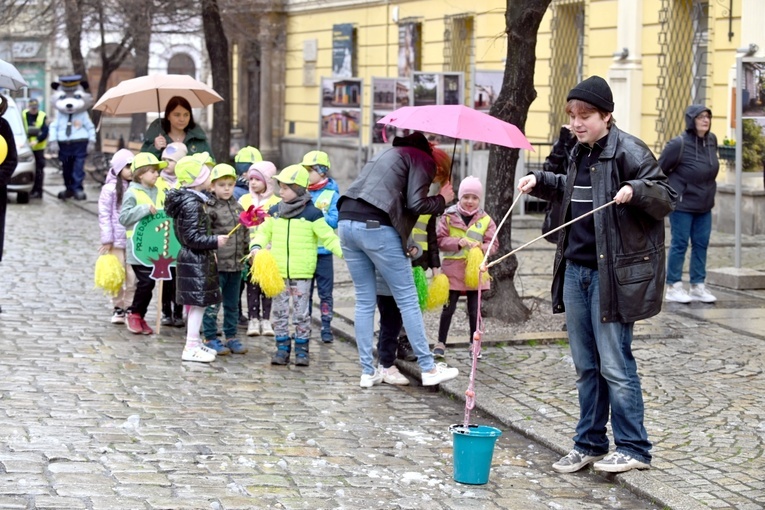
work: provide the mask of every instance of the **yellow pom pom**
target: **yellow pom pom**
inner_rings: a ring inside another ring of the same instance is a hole
[[[480,270],[480,266],[483,260],[484,255],[480,247],[474,247],[469,250],[467,257],[465,273],[465,283],[467,287],[477,289],[479,285]]]
[[[95,276],[94,281],[97,288],[103,289],[105,293],[111,296],[116,296],[120,291],[125,281],[125,268],[114,254],[105,254],[98,257],[95,267]]]
[[[285,284],[283,279],[280,275],[277,263],[270,251],[266,249],[261,249],[256,254],[253,261],[250,272],[250,282],[258,284],[265,295],[270,298],[279,295],[285,288]]]
[[[449,296],[449,282],[448,277],[442,273],[433,278],[430,284],[428,291],[427,301],[425,306],[426,310],[432,310],[443,307],[448,302]]]

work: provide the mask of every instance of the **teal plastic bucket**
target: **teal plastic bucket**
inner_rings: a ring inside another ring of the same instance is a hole
[[[449,429],[453,436],[454,479],[457,483],[476,485],[480,485],[488,483],[494,448],[496,441],[502,434],[500,430],[491,426],[471,425],[467,428],[463,425],[451,425]]]

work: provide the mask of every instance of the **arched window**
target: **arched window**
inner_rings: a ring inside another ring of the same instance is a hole
[[[168,74],[178,74],[187,75],[196,78],[196,68],[193,60],[187,53],[178,53],[171,57],[168,63]]]

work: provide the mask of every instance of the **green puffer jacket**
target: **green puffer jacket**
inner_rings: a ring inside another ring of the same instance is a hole
[[[264,247],[271,243],[270,250],[276,260],[279,271],[281,277],[287,279],[312,279],[315,273],[317,258],[317,249],[320,244],[337,256],[342,258],[342,251],[339,238],[331,227],[327,224],[321,211],[309,202],[300,214],[292,218],[288,219],[278,216],[278,203],[269,210],[269,217],[258,228],[254,235],[251,247]]]
[[[214,161],[215,157],[210,147],[205,133],[197,124],[194,128],[187,131],[183,142],[186,146],[188,151],[188,155],[193,155],[198,153],[207,152]],[[162,151],[157,150],[154,144],[155,138],[161,134],[164,136],[168,144],[173,142],[169,135],[163,131],[161,124],[161,119],[156,119],[149,125],[144,138],[144,142],[141,148],[141,152],[148,152],[154,154],[160,161]]]
[[[239,215],[243,210],[242,206],[232,196],[227,200],[221,200],[213,195],[208,204],[207,211],[210,218],[212,234],[217,235],[226,235],[239,224]],[[231,236],[226,244],[217,250],[218,272],[240,272],[243,268],[243,260],[248,251],[249,233],[247,228],[241,226]]]

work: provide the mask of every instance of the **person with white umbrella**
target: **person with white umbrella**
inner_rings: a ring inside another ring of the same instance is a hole
[[[191,104],[184,97],[174,96],[167,102],[164,117],[157,119],[151,123],[147,130],[141,151],[153,153],[159,159],[164,149],[171,143],[185,143],[189,155],[207,152],[214,159],[206,134],[194,121]]]

